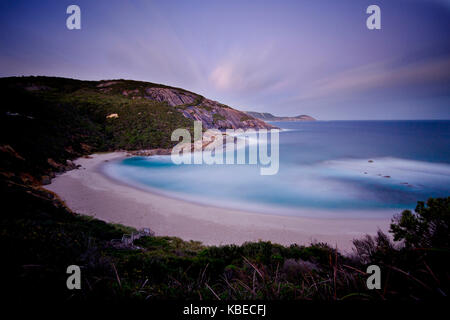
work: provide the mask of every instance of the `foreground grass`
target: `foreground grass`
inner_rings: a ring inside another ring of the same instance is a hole
[[[307,246],[294,244],[288,247],[266,242],[246,243],[242,245],[205,246],[198,242],[186,241],[172,237],[145,237],[135,241],[136,248],[117,249],[109,242],[135,230],[124,226],[109,224],[98,220],[77,215],[67,210],[53,195],[38,188],[3,181],[1,193],[6,194],[0,228],[0,244],[3,257],[2,272],[8,276],[4,284],[10,294],[18,295],[22,298],[47,297],[62,300],[111,300],[186,299],[190,300],[207,299],[292,299],[315,300],[347,300],[424,299],[443,296],[449,293],[448,248],[421,248],[395,247],[387,237],[381,233],[376,237],[368,237],[355,241],[356,249],[354,256],[344,256],[326,244],[318,243]],[[74,263],[82,268],[82,290],[70,291],[66,289],[66,267]],[[367,275],[365,271],[368,264],[378,264],[382,270],[382,290],[368,290],[366,284]]]

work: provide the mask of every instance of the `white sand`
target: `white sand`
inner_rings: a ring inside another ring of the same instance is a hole
[[[201,205],[167,197],[134,188],[114,181],[104,176],[97,168],[106,160],[118,159],[127,156],[124,151],[104,154],[96,154],[89,158],[80,158],[74,162],[83,168],[67,172],[55,178],[46,188],[58,194],[72,210],[78,213],[93,216],[104,221],[118,223],[138,228],[148,227],[158,235],[176,236],[186,240],[197,240],[207,244],[215,245],[235,243],[240,244],[246,241],[266,240],[286,245],[297,243],[306,245],[313,241],[327,242],[343,251],[351,251],[351,240],[367,234],[375,234],[378,228],[385,231],[389,228],[390,219],[318,219],[261,214]]]

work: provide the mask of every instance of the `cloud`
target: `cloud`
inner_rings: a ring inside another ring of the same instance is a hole
[[[352,96],[372,90],[379,90],[380,94],[385,89],[393,89],[406,86],[413,88],[417,87],[421,90],[427,90],[432,84],[446,83],[450,85],[450,56],[429,59],[422,61],[399,65],[399,60],[391,60],[369,64],[353,68],[312,82],[309,86],[302,88],[302,92],[293,99],[299,101],[321,99],[333,97]]]
[[[216,67],[213,71],[210,76],[210,78],[216,88],[222,90],[227,90],[231,88],[233,77],[233,66],[229,64],[221,64]]]
[[[283,86],[284,80],[283,74],[287,74],[286,65],[280,62],[281,60],[277,58],[277,53],[273,46],[268,46],[264,49],[259,46],[253,46],[245,51],[233,49],[230,49],[224,57],[215,60],[210,72],[208,79],[210,83],[216,90],[228,93],[251,95],[276,90]]]

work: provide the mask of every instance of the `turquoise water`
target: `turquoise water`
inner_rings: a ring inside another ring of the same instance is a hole
[[[205,204],[277,214],[326,216],[331,217],[361,216],[369,217],[386,217],[405,208],[414,208],[417,201],[430,197],[450,196],[450,121],[319,121],[315,122],[273,123],[284,130],[280,134],[280,162],[278,175],[261,176],[258,165],[174,165],[169,156],[143,157],[128,158],[119,162],[111,162],[104,165],[103,170],[108,176],[131,185],[174,197]]]

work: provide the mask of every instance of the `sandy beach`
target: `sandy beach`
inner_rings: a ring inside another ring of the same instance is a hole
[[[384,231],[388,231],[390,219],[336,219],[308,218],[262,214],[201,205],[167,197],[138,189],[112,180],[102,174],[99,168],[105,161],[115,160],[128,156],[125,152],[110,153],[93,155],[89,158],[80,158],[74,162],[82,167],[57,176],[46,188],[58,194],[74,212],[91,216],[109,222],[118,223],[138,228],[148,227],[158,236],[176,236],[186,240],[196,240],[208,245],[240,244],[246,241],[266,240],[285,245],[296,243],[306,245],[314,241],[326,242],[348,253],[352,246],[352,239],[359,238],[365,234],[375,234],[378,228]]]

